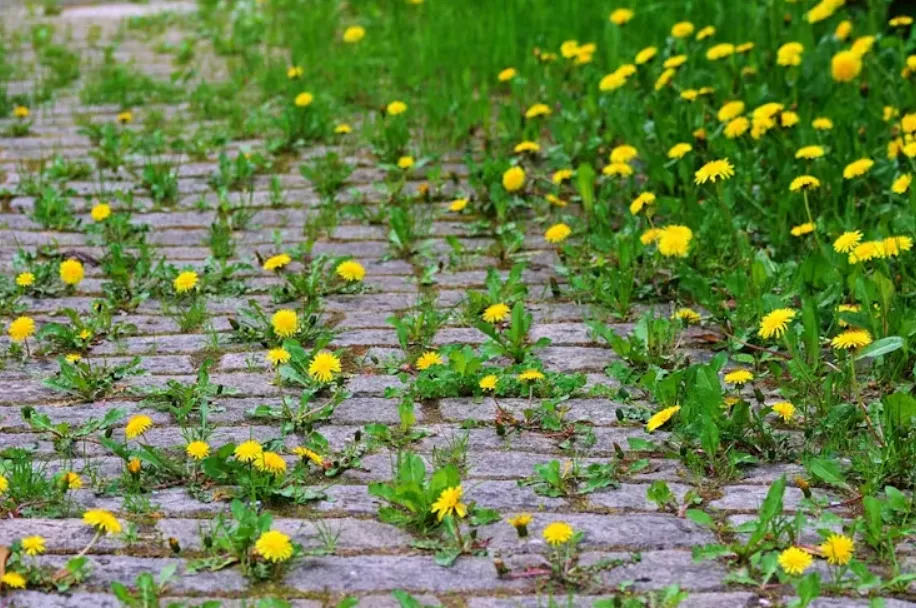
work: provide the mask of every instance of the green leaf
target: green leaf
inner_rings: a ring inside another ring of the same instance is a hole
[[[809,472],[823,482],[842,489],[847,489],[850,487],[845,480],[839,464],[834,460],[826,458],[815,458],[808,462],[807,467]]]
[[[580,163],[577,168],[576,173],[576,183],[579,194],[582,199],[583,207],[587,215],[591,215],[594,204],[595,196],[595,183],[597,174],[590,164],[586,163]]]
[[[698,509],[688,509],[685,514],[688,519],[702,526],[709,528],[715,528],[715,520],[707,513]]]
[[[856,355],[855,360],[860,360],[866,358],[876,358],[891,353],[904,347],[904,338],[897,336],[890,336],[876,341],[864,348]]]

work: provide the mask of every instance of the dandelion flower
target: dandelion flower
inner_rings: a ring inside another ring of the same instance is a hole
[[[559,185],[568,180],[573,176],[574,172],[572,169],[562,169],[553,173],[551,180],[554,185]]]
[[[808,175],[803,175],[793,179],[789,187],[789,191],[795,192],[802,190],[816,189],[820,187],[820,181],[815,177]]]
[[[868,158],[862,158],[850,163],[844,168],[843,177],[847,180],[862,176],[868,172],[874,164],[874,161]]]
[[[673,315],[673,318],[683,321],[686,323],[691,324],[698,323],[701,319],[700,314],[690,308],[679,308]]]
[[[818,547],[829,563],[835,565],[844,565],[848,564],[852,557],[854,552],[854,541],[848,536],[837,534],[832,534]]]
[[[807,222],[800,225],[795,226],[791,228],[791,235],[796,237],[800,237],[814,232],[816,228],[816,224],[811,222]]]
[[[440,494],[437,501],[432,504],[431,512],[437,515],[438,521],[442,521],[446,516],[454,513],[458,518],[464,518],[467,513],[467,507],[464,503],[460,502],[463,494],[463,487],[460,485],[444,489]]]
[[[685,21],[674,24],[671,31],[671,35],[676,38],[684,38],[689,36],[693,33],[695,29],[694,25],[690,22]]]
[[[387,105],[386,110],[387,114],[391,116],[396,116],[406,112],[408,108],[407,104],[401,101],[395,101],[392,102]]]
[[[17,275],[15,281],[17,286],[24,287],[28,287],[33,285],[35,281],[35,275],[30,272],[24,272]]]
[[[683,158],[686,154],[692,151],[692,146],[688,143],[678,143],[673,146],[669,149],[667,154],[669,159],[679,159]]]
[[[366,272],[364,268],[360,263],[353,260],[346,260],[336,267],[336,274],[348,282],[359,282],[364,279]]]
[[[34,334],[36,328],[34,320],[32,318],[25,316],[20,316],[14,320],[9,324],[7,332],[13,342],[23,342]]]
[[[536,152],[540,151],[540,145],[535,142],[529,141],[524,141],[517,144],[514,148],[514,152],[517,153]]]
[[[345,43],[352,44],[359,42],[365,37],[365,29],[361,26],[356,25],[347,27],[344,31],[342,38]]]
[[[789,421],[794,415],[795,411],[794,405],[788,402],[778,402],[772,406],[772,410],[778,415],[785,421]]]
[[[836,239],[833,244],[834,250],[838,253],[850,253],[861,242],[862,234],[859,230],[845,232]]]
[[[619,26],[629,22],[634,16],[634,11],[627,8],[618,8],[611,12],[609,16],[609,21]]]
[[[103,532],[110,535],[121,533],[121,527],[120,523],[112,513],[106,510],[98,509],[86,510],[83,516],[83,522],[94,528],[99,532]]]
[[[521,167],[513,166],[506,171],[503,175],[502,180],[503,187],[509,192],[514,192],[520,190],[524,185],[526,177],[525,172]]]
[[[831,346],[836,349],[843,350],[857,350],[872,343],[872,337],[868,331],[861,329],[849,329],[834,337],[831,341]]]
[[[498,381],[498,376],[491,374],[486,376],[479,381],[479,386],[481,390],[490,391],[495,391]]]
[[[59,274],[61,279],[65,284],[75,286],[83,280],[84,276],[84,268],[81,262],[75,258],[71,258],[61,263],[59,269]]]
[[[91,210],[90,214],[92,218],[95,222],[101,222],[109,218],[112,212],[110,205],[103,203],[99,203],[94,206]]]
[[[753,380],[755,375],[746,369],[739,369],[728,373],[724,377],[724,382],[727,384],[738,385],[742,385]]]
[[[263,452],[262,444],[255,440],[247,440],[236,447],[234,451],[235,458],[241,462],[246,463],[250,463],[257,459]]]
[[[894,181],[891,188],[892,192],[896,194],[902,194],[906,193],[910,186],[912,181],[912,176],[909,174],[903,174]]]
[[[793,546],[781,552],[778,558],[778,563],[787,574],[794,575],[800,575],[811,566],[813,560],[811,554],[800,548]]]
[[[862,65],[861,56],[854,52],[847,50],[838,52],[834,55],[831,61],[831,73],[834,80],[838,82],[849,82],[855,79],[861,71]]]
[[[632,160],[637,157],[638,153],[637,149],[635,147],[628,145],[620,145],[613,148],[610,154],[610,161],[613,163],[628,163]]]
[[[631,202],[629,209],[632,215],[636,215],[646,206],[654,203],[656,199],[655,193],[648,192],[644,192]]]
[[[795,158],[800,159],[812,160],[824,156],[825,152],[823,147],[818,145],[812,145],[800,148],[796,153]]]
[[[602,173],[607,176],[616,176],[627,177],[633,174],[633,169],[628,163],[611,163],[602,168]]]
[[[483,320],[488,323],[494,323],[501,322],[510,316],[510,307],[504,303],[497,303],[490,306],[483,312],[482,317]]]
[[[750,121],[745,117],[741,116],[729,121],[726,125],[724,132],[726,138],[731,139],[737,138],[746,133],[750,127]]]
[[[437,353],[433,351],[427,351],[420,356],[416,362],[416,367],[422,371],[434,366],[444,364],[443,358]]]
[[[633,61],[638,65],[642,65],[646,63],[652,59],[656,56],[658,51],[656,47],[652,46],[645,48],[638,52]]]
[[[276,335],[280,337],[285,338],[295,335],[299,328],[298,316],[294,310],[288,309],[282,309],[274,313],[271,321],[272,327]]]
[[[732,120],[742,114],[745,110],[745,104],[741,101],[730,101],[723,105],[718,112],[717,117],[719,121],[725,123]]]
[[[210,455],[210,448],[209,444],[203,441],[193,441],[186,446],[185,452],[188,457],[198,461],[202,460]]]
[[[336,125],[334,129],[334,134],[348,134],[352,132],[352,128],[349,124],[345,123],[341,123]]]
[[[804,46],[797,42],[789,42],[780,46],[777,51],[777,64],[783,66],[796,66],[800,65],[802,55],[804,51]]]
[[[711,61],[716,61],[730,56],[735,53],[735,46],[730,43],[720,43],[709,48],[706,53],[706,58]]]
[[[313,103],[314,97],[313,93],[307,92],[302,92],[296,96],[294,102],[296,107],[302,108],[307,107]]]
[[[9,488],[9,484],[8,480],[5,476],[1,475],[0,476],[0,495],[4,494],[8,489]]]
[[[333,374],[341,372],[341,363],[338,357],[332,353],[327,351],[320,351],[314,357],[310,363],[308,370],[309,377],[324,383],[329,382],[333,379]]]
[[[324,463],[324,458],[316,452],[308,448],[300,446],[296,446],[292,451],[293,453],[301,458],[307,459],[318,466],[322,466]]]
[[[292,259],[288,254],[282,253],[284,254],[278,254],[271,257],[266,260],[263,265],[263,269],[267,271],[272,271],[280,269],[291,263]]]
[[[528,108],[528,109],[525,113],[525,119],[531,119],[542,116],[546,116],[551,114],[551,110],[549,106],[545,104],[541,103],[537,103]]]
[[[834,33],[834,37],[838,40],[843,41],[847,39],[850,34],[852,30],[852,23],[848,20],[844,20],[838,24],[836,28]]]
[[[517,69],[509,67],[500,71],[497,77],[499,82],[505,82],[509,81],[513,79],[517,76]]]
[[[281,532],[274,530],[269,530],[260,535],[255,544],[255,549],[257,553],[269,561],[275,563],[288,561],[293,555],[294,549],[289,536]]]
[[[180,294],[185,293],[193,289],[198,283],[198,276],[196,272],[192,271],[183,271],[174,279],[173,286],[176,292]]]
[[[125,428],[125,437],[129,440],[131,440],[141,436],[147,432],[153,425],[153,421],[149,416],[143,415],[136,415],[130,418]]]
[[[265,357],[270,364],[275,366],[289,362],[291,358],[291,354],[280,346],[269,350]]]
[[[0,582],[4,586],[13,589],[24,589],[26,586],[26,578],[22,575],[16,572],[7,572],[0,578]]]
[[[782,308],[771,311],[761,319],[758,335],[764,339],[768,339],[772,337],[781,338],[785,333],[790,321],[794,319],[796,315],[796,311],[790,308]]]
[[[527,526],[533,521],[533,516],[529,513],[521,513],[506,520],[508,524],[514,527],[520,539],[528,536]]]
[[[548,228],[543,237],[550,243],[557,244],[568,238],[572,231],[569,226],[563,223],[558,223]]]
[[[544,374],[538,370],[534,369],[528,369],[518,375],[518,380],[525,382],[532,382],[542,380],[545,378]]]
[[[36,535],[25,537],[20,541],[23,549],[27,555],[34,556],[42,554],[46,551],[45,540],[42,536]]]
[[[678,413],[681,409],[679,405],[675,405],[664,409],[658,412],[651,417],[647,423],[646,428],[647,432],[652,432],[659,428],[668,422],[674,415]]]
[[[76,473],[72,471],[67,471],[61,478],[62,483],[66,486],[66,489],[71,490],[77,490],[83,488],[83,483],[81,477]]]
[[[640,237],[641,243],[646,246],[656,242],[661,236],[662,230],[658,228],[650,228],[643,233]]]
[[[267,451],[263,451],[253,462],[255,468],[260,471],[269,473],[276,476],[284,474],[287,468],[286,464],[281,456],[274,452]]]
[[[572,539],[574,531],[570,525],[564,522],[559,521],[552,523],[545,527],[542,534],[547,543],[553,546],[557,546],[568,542]]]
[[[397,160],[397,165],[400,169],[405,170],[410,168],[414,165],[414,161],[413,157],[409,156],[402,156]]]
[[[708,162],[695,173],[695,183],[702,184],[708,181],[715,183],[717,179],[726,180],[735,175],[734,168],[727,159],[716,160]]]
[[[658,250],[660,254],[666,257],[686,257],[689,249],[693,234],[689,227],[677,225],[671,225],[663,227],[658,239]]]
[[[834,127],[832,120],[828,118],[824,117],[817,117],[812,122],[812,127],[817,130],[830,130]]]
[[[13,108],[13,114],[15,118],[24,119],[28,117],[30,113],[29,109],[26,106],[18,105]]]

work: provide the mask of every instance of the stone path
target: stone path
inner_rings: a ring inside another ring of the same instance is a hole
[[[712,532],[675,513],[661,512],[645,495],[652,481],[665,480],[681,501],[690,488],[698,489],[706,511],[737,522],[756,512],[769,486],[780,474],[797,472],[793,466],[756,468],[735,483],[719,486],[690,476],[677,460],[652,457],[645,469],[626,477],[619,489],[602,490],[577,499],[543,497],[516,482],[532,475],[536,465],[555,459],[565,463],[576,453],[584,463],[607,462],[630,439],[649,439],[640,426],[620,422],[616,415],[623,406],[605,397],[587,397],[589,388],[613,383],[602,370],[615,359],[612,351],[592,341],[582,320],[589,311],[549,295],[555,253],[540,239],[528,239],[528,307],[536,318],[532,338],[549,337],[552,344],[540,354],[548,370],[587,374],[588,388],[566,403],[569,419],[593,423],[596,445],[570,452],[547,434],[528,432],[500,437],[494,428],[498,411],[492,399],[441,399],[418,404],[417,425],[429,434],[413,447],[424,458],[461,437],[468,437],[466,498],[508,516],[522,512],[534,513],[531,538],[521,543],[505,520],[480,527],[477,535],[489,541],[480,556],[462,556],[452,568],[438,567],[430,554],[414,547],[411,534],[377,520],[378,502],[367,493],[367,483],[391,479],[392,450],[380,449],[362,458],[362,467],[331,480],[326,499],[309,506],[276,513],[276,526],[307,548],[320,548],[319,523],[340,534],[333,554],[297,560],[278,587],[252,588],[236,569],[188,574],[185,566],[202,550],[200,529],[228,505],[217,496],[202,502],[180,487],[149,492],[152,514],[130,514],[120,498],[98,492],[102,481],[72,493],[79,506],[108,508],[137,527],[132,541],[104,540],[92,549],[93,576],[66,597],[27,591],[9,593],[0,606],[117,606],[110,582],[132,583],[139,574],[177,563],[178,573],[166,595],[195,605],[205,598],[221,599],[225,606],[242,605],[244,598],[281,595],[300,607],[331,607],[348,594],[375,608],[398,605],[390,591],[404,588],[426,604],[474,608],[545,606],[552,595],[561,606],[591,606],[596,598],[623,588],[638,594],[676,584],[690,593],[682,607],[772,606],[786,589],[754,589],[725,585],[723,562],[694,562],[690,548],[717,540]],[[331,345],[349,351],[348,398],[319,429],[337,450],[369,423],[397,424],[397,400],[385,397],[385,389],[400,382],[382,364],[399,353],[395,332],[385,319],[414,305],[421,294],[437,294],[442,309],[458,305],[469,290],[483,289],[487,269],[497,261],[481,253],[461,267],[438,272],[435,287],[419,286],[417,266],[388,258],[387,227],[346,220],[315,244],[314,254],[352,255],[367,267],[367,293],[327,297],[325,308],[339,330]],[[260,404],[278,405],[280,394],[260,350],[229,343],[229,319],[239,311],[239,298],[209,299],[214,332],[182,332],[152,299],[121,319],[137,324],[139,335],[97,345],[91,355],[115,365],[139,354],[147,374],[126,381],[125,387],[161,386],[170,380],[193,384],[200,362],[212,358],[212,380],[235,393],[216,399],[211,445],[280,437],[279,427],[251,421],[245,411]],[[48,437],[34,433],[19,414],[23,405],[74,425],[115,407],[152,416],[156,427],[144,438],[152,446],[179,449],[184,443],[171,417],[142,408],[129,391],[87,405],[70,402],[41,384],[58,366],[53,360],[31,360],[24,366],[11,362],[0,373],[0,447],[31,449],[54,470],[61,465]],[[203,162],[184,159],[180,169],[178,205],[170,210],[159,210],[129,174],[105,172],[101,191],[132,191],[137,209],[133,222],[152,227],[147,239],[168,262],[202,268],[211,251],[206,243],[217,200],[207,179],[218,170],[216,157]],[[291,249],[302,241],[302,225],[320,202],[311,185],[291,162],[287,171],[278,173],[285,203],[271,206],[269,176],[258,176],[251,205],[258,210],[247,229],[234,234],[238,247],[234,260],[253,264],[246,281],[253,297],[269,312],[278,309],[266,291],[279,281],[259,270],[253,256]],[[113,122],[120,107],[81,105],[75,91],[36,112],[31,136],[0,139],[0,188],[15,189],[22,167],[55,154],[85,160],[92,144],[76,127],[76,113],[101,121]],[[534,577],[500,578],[493,562],[499,558],[515,572],[542,565],[546,547],[540,533],[549,522],[563,520],[584,533],[582,563],[618,557],[624,564],[599,571],[591,592],[568,600],[566,591],[555,592]],[[96,259],[103,252],[79,232],[50,232],[27,217],[35,199],[17,195],[3,205],[0,217],[0,270],[10,275],[18,248],[30,251],[49,244]],[[34,533],[49,539],[45,563],[61,564],[87,544],[93,533],[74,516],[70,519],[5,519],[0,522],[0,545]],[[162,4],[71,7],[49,21],[71,32],[78,46],[96,24],[109,36],[123,16],[163,10]],[[85,311],[101,292],[101,269],[88,263],[87,276],[73,296],[26,301],[39,326],[55,318],[63,306]],[[360,200],[370,210],[386,198],[372,186],[384,177],[365,151],[346,149],[340,151],[358,166],[344,190],[344,199]],[[96,444],[85,443],[73,467],[86,478],[121,476],[124,464]],[[444,236],[453,235],[471,248],[486,248],[488,240],[471,237],[468,225],[436,216],[429,244],[435,260],[448,261]],[[127,38],[116,52],[152,74],[170,74],[169,57],[153,53],[149,44]],[[70,181],[84,223],[101,186],[93,179]],[[437,344],[480,343],[484,337],[475,329],[451,326],[438,332]],[[442,212],[453,192],[461,192],[465,166],[447,161],[442,168],[459,176],[458,186],[445,186],[430,205]],[[137,124],[154,111],[185,112],[181,106],[135,109]],[[867,602],[838,599],[817,601],[821,608],[863,605]],[[260,141],[225,145],[227,151],[258,149]],[[507,400],[501,405],[517,413],[528,406],[526,400]],[[787,508],[793,511],[802,496],[795,487],[788,491]],[[175,558],[168,541],[175,538],[183,551]],[[407,187],[416,192],[423,180],[418,175]],[[306,157],[325,153],[325,148],[307,151]],[[887,606],[911,605],[889,600]]]

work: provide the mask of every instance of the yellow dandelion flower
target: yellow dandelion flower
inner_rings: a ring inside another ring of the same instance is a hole
[[[572,231],[570,227],[563,223],[557,223],[548,228],[543,237],[550,243],[556,244],[561,242],[568,238]]]
[[[675,405],[664,409],[654,414],[649,420],[646,425],[647,432],[653,432],[668,422],[674,415],[678,413],[681,409],[679,405]]]
[[[291,358],[291,354],[280,346],[269,350],[265,356],[266,360],[272,365],[276,366],[282,364],[288,363]]]
[[[61,263],[59,269],[59,274],[62,281],[68,285],[76,285],[82,281],[84,277],[84,268],[81,262],[75,258],[71,258]]]
[[[838,82],[849,82],[855,79],[861,71],[862,65],[861,55],[848,50],[838,52],[834,55],[831,61],[831,74],[834,80]]]
[[[551,180],[554,185],[559,185],[568,180],[574,175],[574,171],[571,169],[562,169],[553,173]]]
[[[658,250],[660,254],[666,257],[687,257],[689,248],[693,234],[691,229],[685,226],[675,225],[670,225],[662,228],[658,240]]]
[[[402,156],[397,160],[397,165],[400,169],[405,170],[411,168],[415,163],[413,157],[409,156]]]
[[[611,163],[602,168],[602,173],[607,176],[614,176],[629,177],[634,173],[633,169],[629,164],[623,163]]]
[[[656,242],[661,236],[662,230],[658,228],[650,228],[643,233],[640,237],[641,243],[646,246]]]
[[[292,262],[292,258],[287,254],[283,253],[272,256],[265,261],[262,268],[267,271],[272,271],[280,269],[286,266]]]
[[[288,309],[282,309],[274,313],[271,321],[272,327],[276,335],[283,338],[290,337],[296,334],[299,328],[299,323],[297,314],[294,310]]]
[[[724,131],[726,138],[731,139],[739,137],[747,132],[750,127],[750,121],[745,117],[741,116],[732,120],[726,124]]]
[[[695,29],[694,25],[690,22],[685,21],[674,24],[671,30],[671,35],[676,38],[684,38],[692,35]]]
[[[101,222],[107,219],[111,216],[112,211],[110,205],[103,203],[99,203],[92,207],[90,214],[92,218],[95,222]]]
[[[509,81],[513,79],[517,76],[517,69],[509,67],[500,71],[497,77],[499,82],[505,82]]]
[[[284,474],[287,468],[286,463],[280,455],[274,452],[266,451],[262,451],[262,453],[255,458],[253,462],[254,466],[257,470],[277,476]]]
[[[837,565],[845,565],[849,563],[852,558],[854,551],[854,542],[850,537],[839,534],[831,534],[819,547],[820,550],[827,559],[830,564]]]
[[[131,440],[144,435],[153,425],[153,421],[149,416],[143,415],[136,415],[130,418],[125,428],[125,435],[126,439]]]
[[[35,275],[30,272],[24,272],[17,275],[15,281],[17,286],[24,287],[28,287],[33,285],[35,281]]]
[[[726,157],[726,159],[716,160],[708,162],[695,173],[695,183],[702,184],[708,181],[715,183],[717,179],[726,180],[735,175],[734,168]]]
[[[542,116],[547,116],[551,114],[551,110],[549,106],[540,102],[529,107],[525,114],[525,119],[531,119]]]
[[[76,473],[72,471],[67,471],[61,478],[61,482],[65,485],[67,490],[77,490],[83,488],[83,482],[80,476]]]
[[[199,279],[197,273],[193,271],[183,271],[174,279],[173,286],[176,292],[180,294],[188,292],[196,287]]]
[[[836,336],[831,340],[831,346],[836,349],[843,350],[857,350],[871,344],[873,340],[869,332],[862,329],[849,329]]]
[[[324,458],[316,452],[308,448],[300,446],[298,446],[292,449],[292,453],[304,459],[307,459],[318,466],[323,466],[324,462]]]
[[[817,117],[812,122],[812,127],[817,130],[830,130],[834,127],[832,120],[828,118],[824,117]]]
[[[498,376],[491,374],[482,378],[479,382],[479,386],[481,390],[488,391],[495,391],[498,381]]]
[[[907,192],[912,182],[912,178],[911,174],[903,174],[896,179],[893,183],[891,189],[895,194],[903,194]]]
[[[542,534],[547,543],[553,546],[561,545],[570,541],[574,534],[573,528],[567,523],[560,521],[552,523],[545,527]]]
[[[845,232],[836,239],[833,244],[834,250],[838,253],[848,253],[854,250],[857,245],[861,242],[863,234],[857,230]]]
[[[730,56],[735,53],[735,46],[730,43],[720,43],[709,48],[706,53],[706,58],[711,61],[716,61]]]
[[[727,123],[745,112],[745,104],[741,101],[731,101],[724,104],[717,113],[717,117],[720,122]]]
[[[626,24],[633,18],[635,14],[633,10],[626,8],[618,8],[611,12],[609,16],[609,21],[619,26]]]
[[[844,20],[838,24],[835,30],[834,35],[835,38],[840,41],[845,41],[852,32],[852,23],[848,20]]]
[[[793,320],[797,314],[796,311],[790,308],[782,308],[771,311],[761,319],[758,335],[764,339],[768,339],[772,337],[781,338],[786,332],[789,322]]]
[[[364,38],[366,32],[364,27],[356,25],[354,26],[350,26],[345,29],[342,38],[345,43],[352,44],[359,42]]]
[[[504,321],[510,315],[510,307],[504,303],[497,303],[488,307],[482,314],[482,319],[488,323],[495,323]]]
[[[34,320],[27,316],[20,316],[11,322],[8,327],[7,332],[13,342],[23,342],[35,333],[36,326]]]
[[[785,421],[789,421],[794,415],[795,411],[794,405],[788,402],[778,402],[772,406],[772,410],[778,415]]]
[[[352,260],[347,260],[338,265],[336,269],[337,275],[348,282],[358,282],[364,279],[366,272],[363,266],[359,262]]]
[[[683,158],[686,154],[692,151],[692,146],[688,143],[678,143],[673,146],[669,149],[667,154],[668,158],[673,159],[679,159]]]
[[[737,385],[742,385],[753,380],[755,376],[749,370],[743,369],[738,369],[728,373],[724,377],[724,381],[726,384]]]
[[[514,148],[514,153],[523,153],[530,152],[532,153],[540,151],[540,145],[535,142],[531,141],[524,141],[517,144]]]
[[[0,582],[4,586],[13,589],[25,589],[26,585],[26,578],[18,572],[11,572],[13,571],[4,573],[2,577],[0,577]]]
[[[808,175],[803,175],[793,179],[789,187],[790,191],[794,192],[802,190],[816,189],[820,187],[820,181],[815,177]]]
[[[655,46],[651,46],[643,49],[639,51],[636,55],[634,59],[634,63],[638,65],[643,65],[653,59],[657,54],[658,50]]]
[[[296,107],[302,108],[307,107],[313,103],[314,99],[314,95],[309,92],[302,92],[296,96],[294,102]]]
[[[82,518],[84,523],[94,528],[99,532],[111,535],[117,534],[121,532],[121,524],[111,512],[100,509],[93,509],[85,511]]]
[[[518,379],[523,382],[532,382],[542,380],[545,378],[544,374],[538,370],[534,369],[527,369],[518,375]]]
[[[463,494],[463,487],[460,485],[444,489],[440,494],[437,501],[432,504],[431,512],[437,515],[438,521],[442,521],[447,515],[454,514],[460,518],[464,518],[467,514],[467,508],[465,504],[460,501]]]
[[[28,117],[30,113],[29,109],[26,106],[18,105],[14,107],[13,112],[14,117],[20,119],[24,119]]]
[[[646,206],[652,204],[656,201],[656,196],[650,192],[644,192],[631,202],[629,209],[632,215],[636,215]]]
[[[844,168],[843,175],[844,179],[849,180],[866,174],[874,164],[875,162],[868,158],[862,158],[850,163]]]
[[[327,351],[320,351],[314,357],[310,363],[308,370],[309,377],[324,383],[329,382],[333,379],[334,374],[339,374],[341,371],[341,363],[338,357],[332,353]]]
[[[275,530],[269,530],[260,535],[255,544],[255,551],[268,561],[275,563],[288,561],[294,555],[294,548],[290,540],[290,537],[283,533]]]
[[[352,132],[352,128],[349,124],[345,123],[340,123],[335,126],[334,131],[335,134],[348,134]]]
[[[639,155],[635,147],[628,145],[619,145],[612,149],[609,159],[613,163],[628,163]]]
[[[811,554],[801,548],[793,546],[781,552],[778,558],[778,563],[787,574],[794,575],[800,575],[811,566],[813,560]]]
[[[814,232],[816,228],[816,224],[811,222],[807,222],[800,225],[795,226],[791,228],[791,235],[796,237],[800,237]]]
[[[198,461],[202,460],[210,454],[210,445],[204,441],[193,441],[186,446],[185,452],[188,457]]]
[[[824,156],[825,152],[823,147],[818,145],[812,145],[800,148],[795,155],[795,159],[800,159],[813,160]]]
[[[250,463],[256,460],[263,452],[262,444],[255,440],[247,440],[236,447],[234,451],[235,458],[241,462],[246,463]]]
[[[513,166],[508,169],[503,175],[502,180],[503,187],[509,192],[515,192],[519,190],[524,186],[526,177],[525,171],[521,167]]]
[[[386,108],[386,111],[389,116],[396,116],[406,112],[408,108],[407,104],[401,101],[396,100],[388,104]]]
[[[21,539],[21,544],[22,548],[27,555],[34,556],[42,554],[46,551],[45,540],[42,536],[34,535],[32,536],[28,536]]]
[[[416,362],[416,368],[422,371],[431,367],[444,364],[444,359],[437,353],[433,351],[427,351],[420,356]]]
[[[679,309],[673,314],[673,318],[683,321],[688,324],[694,324],[700,322],[701,318],[700,314],[692,309],[684,307]]]

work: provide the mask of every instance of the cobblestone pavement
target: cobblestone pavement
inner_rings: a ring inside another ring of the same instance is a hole
[[[636,593],[676,584],[690,593],[682,607],[734,607],[776,605],[785,589],[729,586],[723,562],[694,562],[690,548],[717,541],[712,532],[675,513],[662,512],[646,497],[650,482],[664,479],[680,500],[692,488],[699,490],[707,511],[739,523],[757,511],[770,483],[782,474],[794,475],[796,466],[757,467],[732,484],[720,485],[692,477],[676,460],[652,458],[648,467],[627,477],[618,489],[605,489],[574,500],[543,497],[516,482],[532,475],[535,465],[571,457],[554,438],[534,432],[499,437],[494,428],[497,409],[491,398],[430,400],[417,407],[418,426],[429,433],[415,448],[425,457],[464,434],[468,419],[468,474],[464,483],[467,499],[509,515],[530,511],[535,517],[531,539],[520,543],[504,520],[481,527],[477,537],[489,540],[484,555],[461,557],[451,569],[437,566],[430,554],[414,548],[411,534],[377,520],[378,502],[367,493],[367,483],[391,479],[392,451],[380,450],[364,457],[361,468],[332,481],[324,501],[277,513],[276,526],[307,548],[320,547],[319,523],[340,534],[334,554],[298,559],[277,588],[251,587],[236,569],[187,573],[188,557],[201,549],[201,529],[228,504],[218,499],[199,500],[180,487],[149,492],[155,516],[134,516],[138,537],[131,542],[102,540],[90,552],[95,571],[85,583],[66,596],[19,590],[0,600],[0,606],[117,606],[110,582],[132,583],[138,574],[177,564],[179,574],[167,591],[173,598],[218,598],[227,606],[242,605],[245,598],[279,594],[301,607],[333,606],[346,595],[358,596],[365,607],[398,606],[390,591],[404,588],[426,604],[486,608],[547,605],[552,592],[534,577],[498,577],[493,559],[501,559],[515,572],[543,564],[542,527],[561,519],[584,533],[582,563],[621,557],[621,566],[600,570],[593,596],[556,595],[557,605],[590,606],[602,595],[624,587]],[[328,297],[326,308],[339,330],[331,346],[346,349],[356,362],[345,384],[351,395],[320,430],[338,448],[368,423],[398,423],[397,403],[383,394],[399,380],[374,363],[397,353],[397,336],[385,318],[412,305],[431,288],[418,285],[418,267],[389,258],[385,227],[344,222],[314,246],[314,254],[353,255],[366,266],[368,293]],[[91,355],[114,364],[139,354],[147,374],[128,380],[130,387],[164,385],[169,379],[193,384],[200,362],[211,357],[213,381],[236,392],[215,400],[213,444],[278,437],[278,428],[249,422],[245,412],[258,404],[279,404],[279,392],[259,350],[244,350],[228,342],[229,318],[238,311],[240,300],[227,298],[207,302],[221,347],[214,349],[210,332],[183,333],[157,302],[148,300],[126,318],[137,325],[140,335],[98,345]],[[215,160],[181,163],[177,208],[158,211],[127,174],[106,172],[102,185],[91,180],[70,182],[85,222],[96,192],[133,189],[138,210],[133,221],[150,225],[149,242],[171,263],[201,267],[210,253],[206,241],[216,199],[207,179],[218,169]],[[613,352],[590,339],[583,318],[587,310],[551,297],[553,251],[531,238],[526,279],[532,295],[527,304],[535,316],[534,338],[547,337],[552,343],[540,354],[548,370],[566,373],[584,372],[590,386],[612,383],[603,370],[614,358]],[[53,469],[59,465],[51,441],[33,432],[19,414],[24,405],[58,420],[78,423],[116,406],[140,414],[139,399],[124,390],[110,399],[75,405],[41,384],[57,365],[46,359],[0,370],[0,446],[34,449]],[[37,111],[31,136],[0,140],[0,161],[7,189],[16,185],[21,165],[54,155],[85,159],[91,143],[75,126],[76,112],[112,122],[120,108],[82,106],[75,93]],[[236,234],[238,260],[252,263],[255,253],[268,254],[299,243],[305,218],[320,200],[294,162],[280,177],[286,204],[270,206],[269,177],[258,177],[252,204],[258,211],[247,229]],[[80,232],[49,232],[27,217],[35,200],[17,196],[4,205],[0,217],[0,270],[9,275],[18,247],[30,251],[50,243],[94,258],[101,254]],[[618,421],[619,405],[606,398],[577,397],[567,401],[570,419],[592,422],[597,442],[581,451],[585,463],[606,461],[630,439],[647,439],[643,428]],[[0,545],[34,533],[49,539],[46,563],[61,564],[87,544],[93,532],[76,519],[7,519],[0,522]],[[162,4],[70,7],[49,21],[71,31],[76,44],[84,44],[96,24],[108,35],[123,16],[162,10]],[[480,254],[459,271],[444,270],[436,276],[440,307],[456,306],[468,290],[481,288],[494,260]],[[63,306],[86,311],[101,289],[101,271],[90,263],[75,296],[27,301],[39,325],[55,318]],[[362,152],[344,151],[358,166],[344,192],[371,207],[384,201],[373,185],[384,177]],[[120,476],[123,465],[94,443],[85,444],[76,470],[87,476]],[[116,52],[152,74],[169,75],[169,58],[154,54],[148,44],[127,38]],[[470,247],[487,246],[461,222],[435,221],[430,246],[445,258],[444,236],[453,235]],[[145,438],[150,445],[173,449],[184,444],[172,418],[153,412],[155,426]],[[120,498],[85,489],[72,493],[80,506],[107,508],[131,520]],[[277,309],[265,291],[278,280],[253,271],[246,281],[265,311]],[[436,337],[439,344],[482,342],[482,334],[470,328],[446,327]],[[704,357],[699,342],[703,329],[687,335],[684,349],[693,357]],[[820,608],[868,605],[865,600],[818,599]],[[517,413],[527,406],[525,400],[509,400],[501,405]],[[443,166],[460,180],[467,169],[457,162]],[[792,511],[802,494],[791,487],[785,508]],[[168,538],[177,539],[184,552],[176,558],[169,547]],[[259,146],[252,141],[227,144],[228,151]],[[153,107],[134,110],[140,122]],[[889,599],[888,608],[912,604]],[[184,111],[179,106],[160,108],[168,113]],[[201,198],[211,206],[203,212],[197,206]],[[325,153],[325,148],[306,151],[305,156]],[[416,191],[421,179],[407,186]]]

